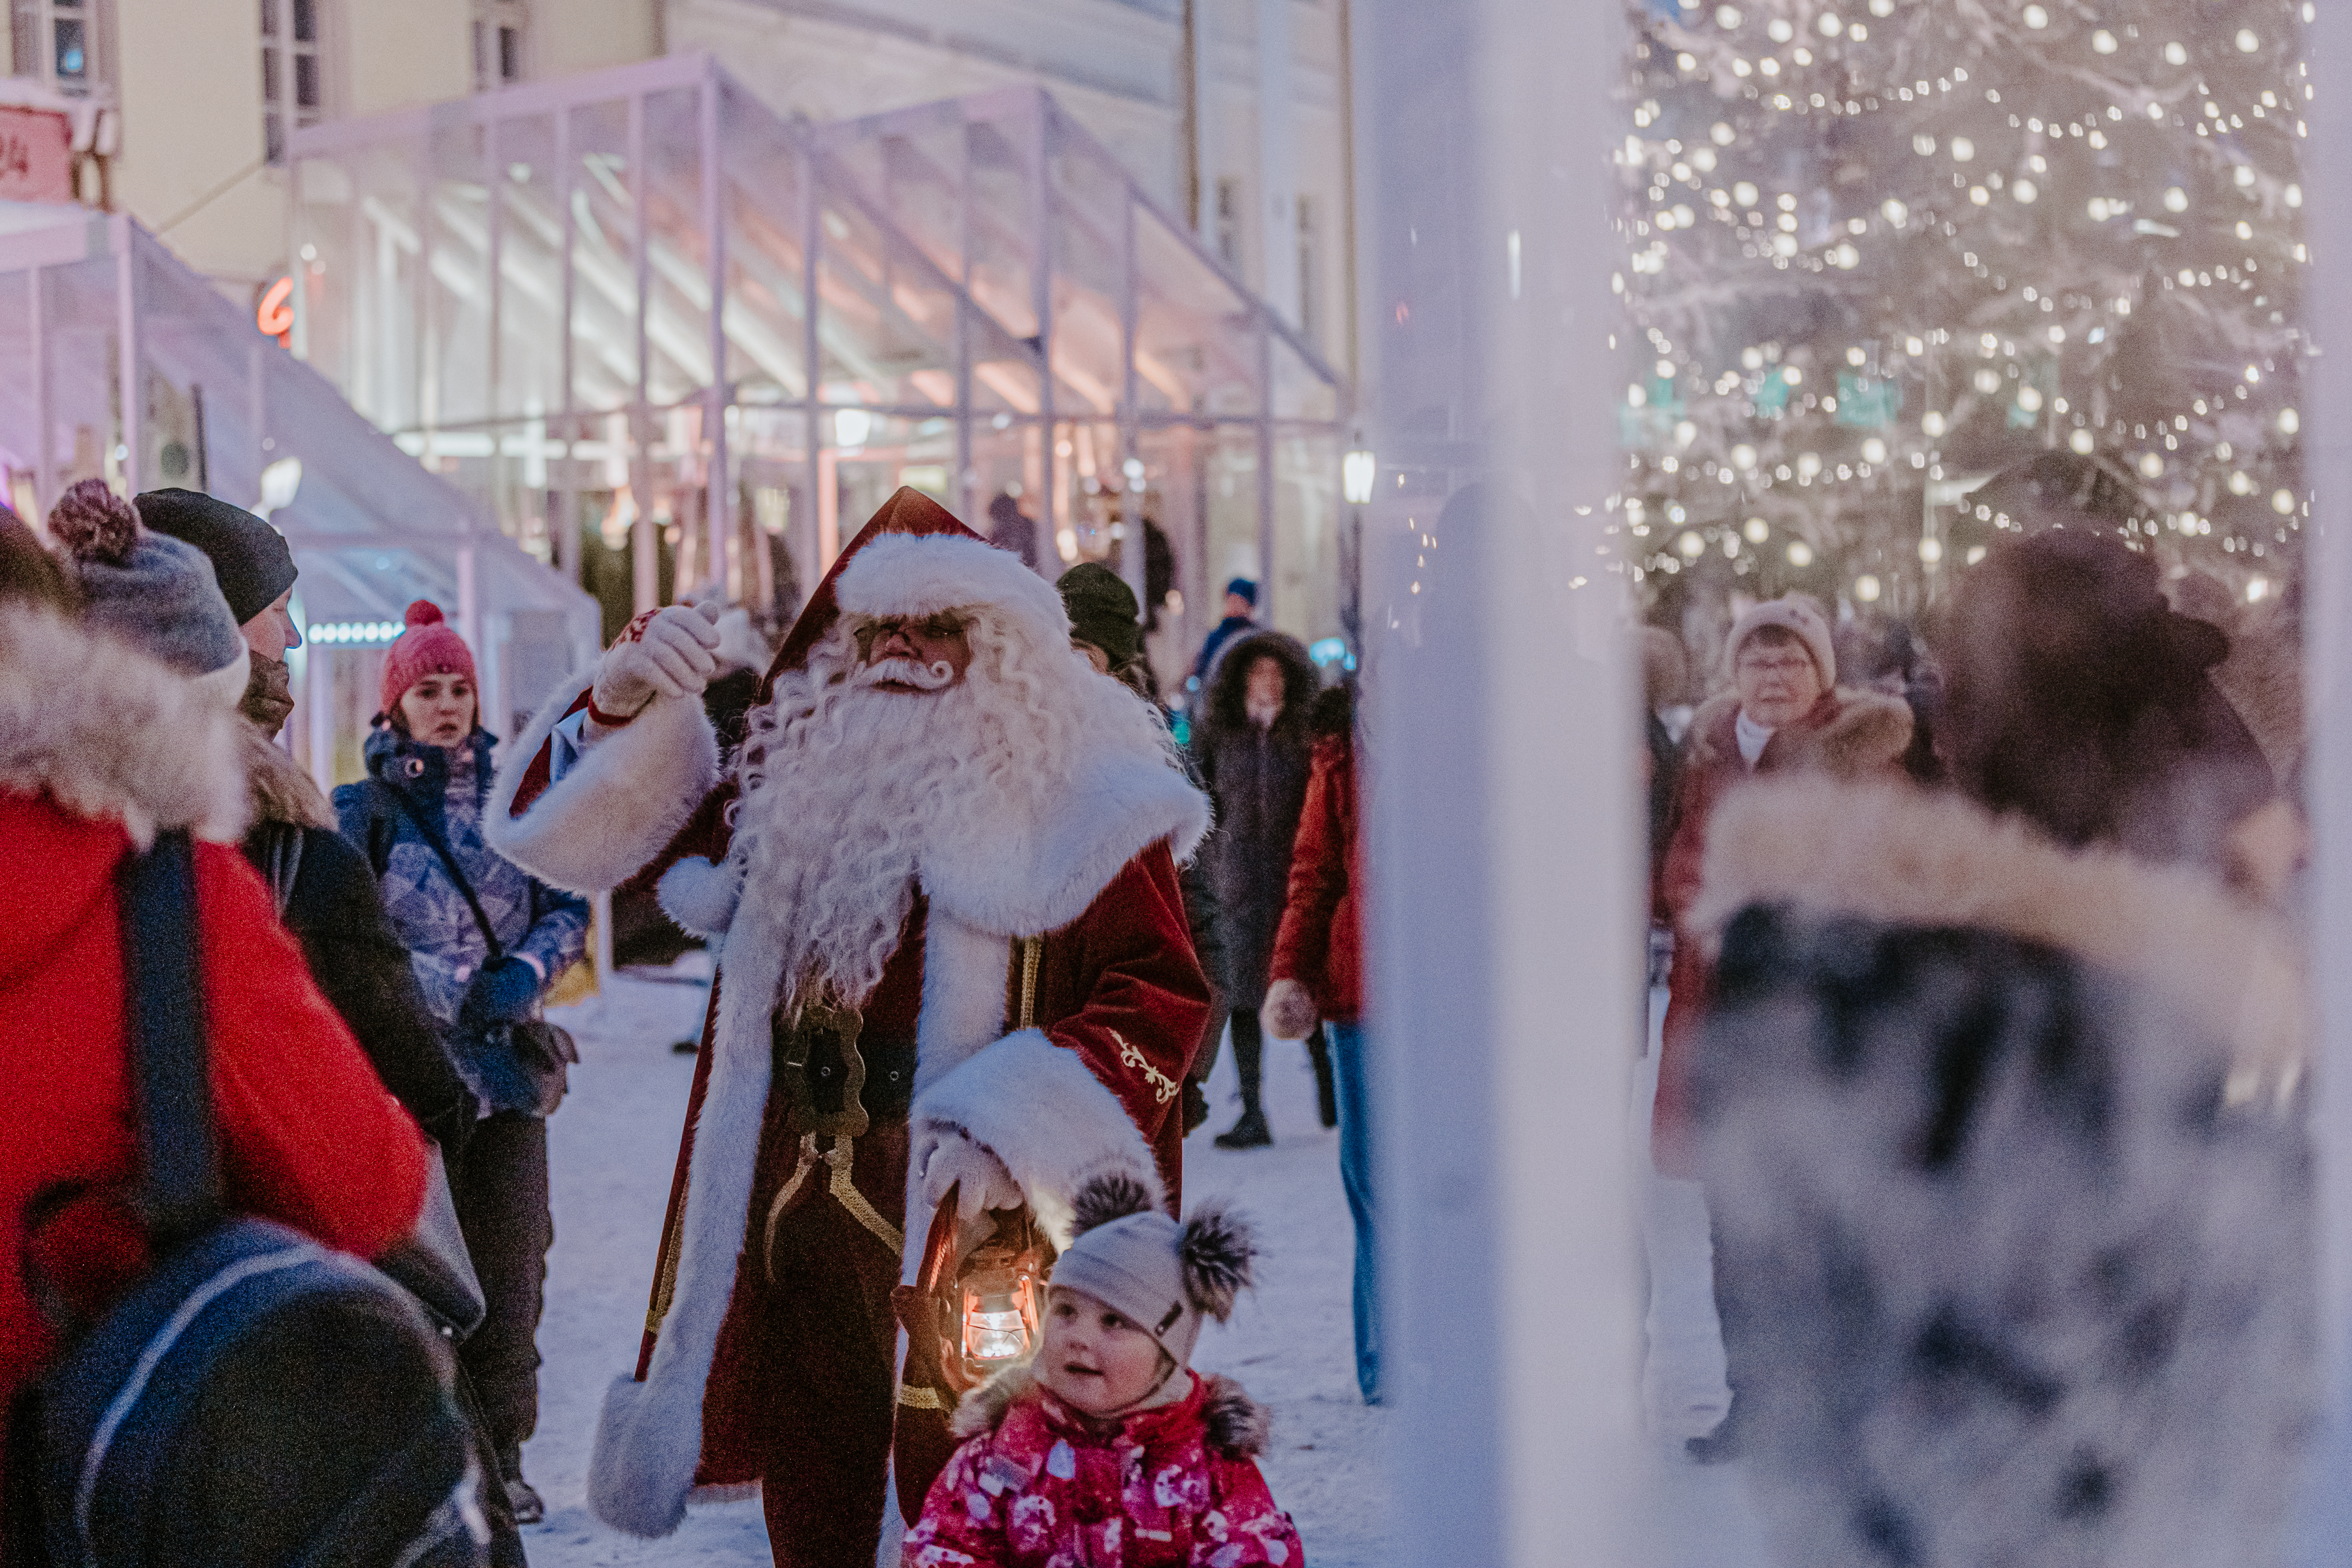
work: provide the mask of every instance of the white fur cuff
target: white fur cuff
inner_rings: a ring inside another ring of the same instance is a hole
[[[943,1139],[961,1134],[993,1152],[1017,1183],[1031,1210],[1060,1248],[1069,1246],[1077,1191],[1095,1176],[1118,1173],[1133,1177],[1159,1202],[1163,1193],[1152,1152],[1121,1102],[1075,1051],[1056,1045],[1034,1027],[1002,1037],[951,1071],[917,1099],[910,1116],[910,1171],[919,1171]],[[909,1237],[924,1235],[930,1215],[910,1215]]]
[[[509,816],[515,794],[532,760],[551,742],[556,726],[585,684],[577,680],[561,685],[501,765],[484,819],[489,847],[549,884],[583,894],[607,891],[624,882],[658,854],[682,828],[719,780],[715,733],[698,698],[657,699],[633,721],[581,750],[520,818]]]
[[[689,934],[709,939],[722,937],[731,924],[742,888],[741,863],[731,858],[716,865],[701,856],[682,857],[656,884],[658,904],[673,921]]]
[[[693,1383],[688,1399],[677,1398],[676,1380],[667,1389],[624,1375],[609,1386],[595,1434],[588,1483],[588,1500],[594,1515],[611,1527],[646,1540],[671,1535],[681,1523],[699,1458],[701,1387]]]

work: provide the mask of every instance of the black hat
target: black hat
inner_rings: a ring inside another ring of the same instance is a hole
[[[184,541],[210,558],[218,584],[240,626],[258,615],[296,583],[298,573],[286,539],[262,517],[203,493],[174,488],[143,493],[136,498],[137,514],[150,530]]]
[[[1055,584],[1069,616],[1072,638],[1102,649],[1115,671],[1133,661],[1140,652],[1142,636],[1136,596],[1128,584],[1110,569],[1097,563],[1084,563],[1071,568]]]

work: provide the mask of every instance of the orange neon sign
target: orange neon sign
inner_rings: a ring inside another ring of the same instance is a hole
[[[257,327],[263,334],[277,338],[281,346],[290,346],[290,334],[294,318],[290,306],[293,280],[290,275],[281,277],[269,285],[259,300],[256,313]]]

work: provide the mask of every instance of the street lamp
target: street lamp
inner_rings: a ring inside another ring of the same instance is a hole
[[[1370,503],[1372,498],[1377,468],[1374,453],[1368,449],[1356,449],[1345,454],[1342,466],[1343,491],[1346,500],[1349,504],[1361,505]]]

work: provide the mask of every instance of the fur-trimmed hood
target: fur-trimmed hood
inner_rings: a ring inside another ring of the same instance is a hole
[[[244,831],[249,811],[242,732],[251,728],[235,710],[193,681],[121,643],[49,611],[21,605],[0,606],[0,791],[50,796],[75,816],[120,819],[141,848],[151,844],[158,829],[186,827],[209,841],[235,842]]]
[[[1904,700],[1870,689],[1837,688],[1826,692],[1811,711],[1776,732],[1759,772],[1810,770],[1850,779],[1895,765],[1910,743],[1915,721]],[[1736,690],[1726,690],[1705,701],[1695,713],[1691,725],[1687,765],[1707,768],[1741,765],[1735,733],[1740,698]]]
[[[1271,1432],[1271,1412],[1253,1399],[1236,1381],[1217,1374],[1192,1373],[1200,1384],[1201,1413],[1210,1446],[1229,1458],[1252,1458],[1264,1451]],[[1013,1406],[1025,1399],[1043,1395],[1031,1363],[1024,1362],[1001,1372],[961,1399],[950,1424],[953,1435],[960,1442],[997,1430]],[[1181,1407],[1192,1396],[1185,1401],[1136,1412],[1123,1421],[1142,1421]]]
[[[2187,868],[2152,865],[2108,849],[2070,850],[2047,840],[2020,818],[1998,818],[1956,795],[1927,795],[1898,784],[1853,785],[1813,779],[1762,782],[1725,797],[1709,833],[1701,891],[1685,921],[1712,949],[1731,917],[1753,904],[1790,906],[1810,914],[1851,915],[1895,924],[1990,930],[2064,951],[2185,1011],[2230,1052],[2231,1100],[2292,1093],[2308,1058],[2311,1029],[2303,963],[2287,933],[2271,918],[2238,901],[2208,875]]]
[[[332,829],[339,826],[333,808],[312,779],[287,752],[249,724],[242,726],[241,749],[247,763],[253,821]]]

